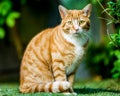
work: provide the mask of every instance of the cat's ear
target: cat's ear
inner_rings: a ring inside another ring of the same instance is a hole
[[[61,16],[62,19],[65,17],[68,11],[66,8],[61,5],[59,5],[58,9],[59,7],[59,12]]]
[[[92,6],[93,5],[89,4],[83,8],[84,14],[85,16],[90,17],[91,12],[92,8]]]

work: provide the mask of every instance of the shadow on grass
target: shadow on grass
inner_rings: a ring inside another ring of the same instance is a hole
[[[106,92],[119,93],[120,93],[120,91],[118,90],[112,90],[108,89],[96,88],[85,88],[79,89],[81,88],[77,89],[79,88],[75,88],[74,91],[79,94],[84,94],[93,93]]]

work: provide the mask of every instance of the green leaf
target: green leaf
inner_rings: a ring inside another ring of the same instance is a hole
[[[120,60],[119,59],[114,62],[114,66],[118,72],[119,70],[120,72]]]
[[[2,1],[0,4],[0,13],[2,16],[6,16],[11,9],[12,8],[12,4],[11,1]]]
[[[16,19],[20,17],[20,13],[18,12],[12,12],[8,15],[11,17],[9,18]]]
[[[112,77],[115,78],[119,78],[120,77],[120,73],[115,73],[115,75],[114,73]]]
[[[114,53],[117,58],[120,59],[120,51],[118,50],[117,49]]]
[[[14,12],[10,13],[6,19],[6,23],[8,27],[12,27],[10,28],[14,27],[15,23],[15,19],[19,18],[20,17],[20,13],[18,12]]]
[[[15,20],[10,18],[7,18],[6,21],[7,26],[11,28],[14,27],[15,24]]]
[[[0,28],[0,39],[3,39],[5,36],[5,30],[2,28]]]

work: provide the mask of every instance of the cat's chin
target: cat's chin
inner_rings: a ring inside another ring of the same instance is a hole
[[[82,33],[77,33],[79,32],[73,34],[76,36],[82,35],[80,34]]]

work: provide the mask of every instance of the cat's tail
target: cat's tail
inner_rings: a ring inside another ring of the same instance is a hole
[[[64,92],[71,88],[70,83],[66,81],[57,81],[53,82],[46,83],[42,84],[44,83],[38,84],[39,83],[35,84],[37,83],[31,83],[27,84],[27,83],[20,87],[20,92],[24,93],[35,92],[51,92],[55,93],[60,92]]]

